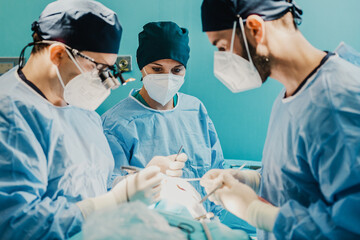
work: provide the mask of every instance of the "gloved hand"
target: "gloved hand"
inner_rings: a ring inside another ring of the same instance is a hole
[[[150,204],[154,202],[159,200],[160,196],[161,186],[160,184],[164,176],[160,172],[160,168],[155,166],[151,166],[135,174],[128,175],[121,181],[112,188],[112,190],[103,195],[93,198],[86,199],[77,203],[77,205],[80,209],[84,217],[87,218],[92,212],[106,208],[113,207],[120,204],[128,201],[132,201],[139,200],[147,204]]]
[[[240,182],[245,184],[252,188],[256,193],[258,193],[260,185],[260,175],[257,171],[251,170],[247,170],[227,169],[212,169],[207,172],[202,178],[202,185],[205,186],[212,188],[213,181],[211,180],[218,178],[220,174],[229,174],[231,175]]]
[[[168,175],[168,176],[177,177],[181,177],[182,175],[182,169],[184,168],[186,160],[188,159],[186,153],[182,153],[177,156],[177,154],[172,155],[168,156],[157,156],[153,157],[151,161],[147,164],[146,168],[150,166],[157,166],[159,167],[161,172]],[[176,157],[176,162],[175,160]]]
[[[217,178],[213,179],[214,183],[212,188],[204,187],[207,193],[211,192],[215,187],[222,185],[222,188],[216,190],[214,194],[208,198],[216,204],[221,205],[226,209],[235,215],[251,224],[256,227],[268,231],[272,231],[279,209],[271,204],[263,202],[256,194],[254,190],[245,184],[241,183],[230,174],[225,172],[226,173],[219,174]]]

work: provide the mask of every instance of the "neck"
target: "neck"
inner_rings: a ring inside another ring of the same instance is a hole
[[[173,98],[167,103],[164,106],[157,102],[151,98],[146,90],[143,85],[139,93],[141,93],[140,94],[146,102],[152,109],[161,110],[170,110],[174,108],[174,105]]]
[[[63,98],[63,88],[59,81],[60,81],[57,76],[52,63],[47,59],[44,56],[45,53],[39,53],[35,55],[31,55],[28,61],[22,70],[27,79],[32,82],[35,86],[39,88],[40,90],[46,97],[49,102],[56,106],[65,106],[67,105]]]
[[[298,30],[297,33],[286,37],[282,36],[278,39],[278,43],[281,48],[279,48],[278,54],[273,56],[273,62],[271,72],[271,77],[279,81],[285,86],[286,90],[286,97],[292,95],[299,86],[305,79],[320,63],[323,58],[326,54],[325,52],[315,48],[305,39]]]

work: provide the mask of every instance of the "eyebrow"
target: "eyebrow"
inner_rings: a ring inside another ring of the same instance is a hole
[[[152,64],[160,66],[164,66],[163,65],[156,63],[150,63]],[[173,67],[182,67],[184,65],[180,64],[175,66]]]
[[[163,66],[161,64],[155,63],[150,63],[152,64],[160,66]]]

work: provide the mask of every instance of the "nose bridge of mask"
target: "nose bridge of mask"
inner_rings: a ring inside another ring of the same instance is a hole
[[[171,73],[171,70],[169,70],[169,73],[159,74],[148,74],[146,71],[145,66],[143,69],[146,76],[144,77],[146,77],[153,80],[152,82],[160,87],[171,89],[175,86],[176,87],[180,81],[181,82],[184,77],[185,76],[179,76],[175,74]]]

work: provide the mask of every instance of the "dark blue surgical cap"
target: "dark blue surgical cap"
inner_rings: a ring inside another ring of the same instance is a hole
[[[190,52],[189,43],[188,30],[185,28],[180,28],[176,23],[172,22],[151,22],[143,26],[143,31],[139,33],[139,45],[137,51],[137,62],[140,69],[152,62],[163,59],[170,59],[178,61],[186,67]]]
[[[202,27],[204,32],[211,31],[216,31],[228,29],[233,29],[233,24],[237,19],[235,10],[233,6],[229,1],[213,0],[204,0],[201,7]]]
[[[32,30],[36,33],[44,40],[53,40],[61,42],[71,47],[80,51],[89,51],[103,53],[118,53],[122,32],[122,28],[117,17],[116,13],[106,7],[98,2],[90,0],[59,0],[49,4],[40,15],[39,20],[34,22],[32,25]]]
[[[278,19],[285,15],[287,12],[291,11],[296,23],[300,25],[301,19],[302,11],[293,0],[204,0],[201,8],[202,14],[202,19],[203,31],[216,31],[228,29],[232,29],[234,20],[239,15],[242,19],[246,20],[247,17],[253,14],[259,15],[266,21],[270,21]]]

